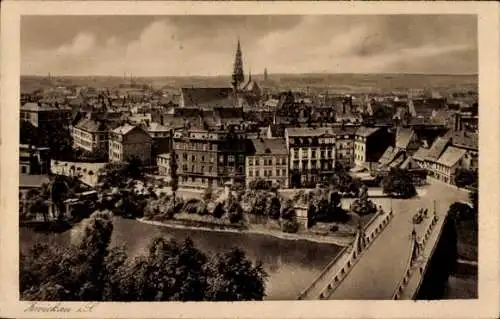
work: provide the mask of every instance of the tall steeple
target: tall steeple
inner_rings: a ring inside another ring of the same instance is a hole
[[[264,81],[266,81],[267,83],[268,79],[268,72],[266,67],[264,70]]]
[[[240,45],[240,41],[238,38],[237,47],[234,63],[232,78],[232,82],[233,88],[237,89],[244,80],[243,66],[241,49]]]

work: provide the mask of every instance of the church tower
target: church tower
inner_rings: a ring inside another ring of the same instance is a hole
[[[266,67],[264,70],[264,81],[267,82],[268,80],[268,72]]]
[[[232,84],[234,89],[238,89],[241,84],[243,83],[244,79],[243,64],[240,43],[239,39],[238,38],[237,47],[234,63],[232,78]]]

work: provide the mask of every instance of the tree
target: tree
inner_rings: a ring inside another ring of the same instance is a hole
[[[241,221],[243,217],[243,211],[239,203],[235,201],[228,207],[229,221],[232,223],[237,223]]]
[[[456,172],[454,181],[456,186],[460,187],[464,188],[462,187],[470,186],[476,183],[477,177],[477,172],[471,171],[473,170],[462,169],[458,169]]]
[[[255,266],[247,259],[244,252],[236,248],[224,254],[219,254],[208,263],[207,270],[209,275],[208,280],[208,290],[207,299],[211,301],[243,301],[262,300],[265,296],[265,281],[268,276],[259,261]]]
[[[295,220],[285,220],[282,226],[282,228],[283,232],[290,233],[294,233],[298,232],[299,228],[299,225],[297,221]]]
[[[414,196],[417,194],[415,186],[412,177],[411,173],[407,170],[397,168],[393,168],[382,180],[383,192],[391,196],[398,196],[404,198],[409,198]]]
[[[249,189],[256,190],[270,190],[272,187],[271,183],[268,181],[264,180],[260,178],[256,178],[251,181],[250,182],[248,186]]]
[[[225,213],[224,204],[222,203],[218,203],[215,207],[214,211],[213,212],[213,216],[216,218],[221,218]]]
[[[109,247],[113,227],[111,215],[107,213],[97,212],[88,219],[83,221],[80,236],[75,243],[62,248],[52,243],[36,243],[27,254],[20,253],[20,286],[22,300],[51,301],[199,301],[206,300],[217,301],[262,300],[264,296],[266,274],[259,262],[255,265],[238,249],[209,258],[194,246],[190,238],[181,243],[161,237],[154,238],[147,253],[141,256],[132,258],[127,255],[125,247]]]
[[[273,198],[272,196],[268,202],[268,207],[267,209],[269,217],[273,219],[279,219],[280,217],[281,203],[278,197],[274,196]]]

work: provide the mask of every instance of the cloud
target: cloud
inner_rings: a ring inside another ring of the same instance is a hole
[[[357,73],[390,72],[431,72],[444,73],[477,72],[477,56],[475,20],[443,17],[417,16],[402,17],[392,16],[327,16],[262,17],[240,19],[236,17],[185,17],[154,18],[148,23],[142,23],[137,31],[127,30],[127,38],[119,32],[102,34],[98,32],[80,31],[56,46],[22,47],[22,74],[35,74],[116,75],[131,74],[139,76],[168,75],[206,75],[229,74],[232,70],[236,38],[241,36],[245,72],[261,73],[265,67],[272,73],[302,73],[325,72]],[[121,21],[122,26],[128,25]]]
[[[96,41],[94,35],[87,33],[78,33],[71,43],[63,45],[56,49],[56,54],[61,55],[76,55],[87,54],[95,47]]]

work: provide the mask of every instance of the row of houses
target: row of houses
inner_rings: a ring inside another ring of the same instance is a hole
[[[431,145],[421,144],[415,133],[410,131],[398,133],[395,147],[389,147],[380,159],[378,163],[378,171],[386,172],[392,168],[424,170],[429,178],[435,179],[450,184],[454,184],[456,174],[459,169],[463,169],[473,171],[477,171],[479,150],[478,143],[478,134],[466,131],[450,131],[445,135],[437,137]]]

